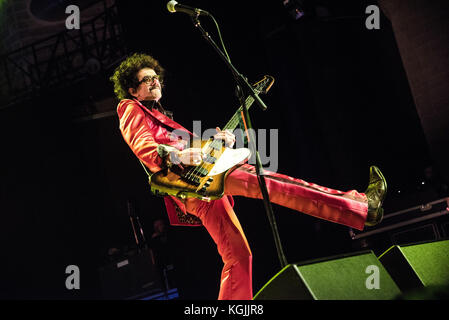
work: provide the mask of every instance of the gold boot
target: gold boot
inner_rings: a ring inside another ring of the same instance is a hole
[[[387,191],[387,185],[386,181],[379,168],[375,166],[370,166],[370,175],[368,188],[366,189],[365,194],[368,200],[368,212],[367,219],[364,225],[370,227],[378,224],[382,221],[383,217],[383,211],[382,204],[385,198]]]

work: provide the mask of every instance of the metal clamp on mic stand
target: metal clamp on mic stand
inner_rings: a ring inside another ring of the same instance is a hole
[[[247,124],[248,142],[250,150],[255,150],[256,154],[256,172],[261,192],[262,192],[264,205],[267,215],[273,234],[279,260],[282,268],[284,268],[288,264],[284,254],[279,235],[273,210],[270,202],[263,170],[258,150],[256,148],[254,131],[252,125],[247,107],[245,103],[245,92],[249,93],[263,110],[267,109],[266,105],[254,90],[243,75],[237,71],[230,61],[211,38],[201,25],[199,19],[199,13],[191,16],[194,26],[199,29],[203,36],[212,46],[230,69],[237,84],[236,94],[242,106],[244,120]],[[212,17],[209,12],[208,15]]]

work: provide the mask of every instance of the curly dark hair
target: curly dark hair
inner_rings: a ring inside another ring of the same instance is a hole
[[[129,88],[133,88],[135,89],[139,86],[137,75],[138,71],[144,68],[151,68],[160,76],[160,80],[162,83],[165,71],[156,59],[149,55],[141,53],[135,53],[125,59],[115,70],[113,74],[109,79],[114,83],[114,91],[116,96],[120,100],[128,98],[132,98],[128,91]]]

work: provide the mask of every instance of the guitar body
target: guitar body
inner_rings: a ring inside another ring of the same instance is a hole
[[[198,166],[183,166],[184,168],[177,166],[173,166],[155,173],[150,176],[149,180],[151,191],[156,195],[165,196],[170,195],[183,199],[192,197],[207,201],[219,199],[224,195],[224,182],[227,174],[239,164],[244,162],[250,155],[250,150],[245,148],[235,149],[231,149],[224,147],[222,143],[216,143],[217,141],[208,140],[206,141],[201,141],[201,149],[209,156]],[[211,149],[211,145],[216,146]]]

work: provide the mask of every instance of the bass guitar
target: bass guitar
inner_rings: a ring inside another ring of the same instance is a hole
[[[215,200],[221,198],[224,193],[224,182],[226,177],[237,165],[242,163],[248,159],[251,155],[250,149],[245,148],[232,149],[224,146],[223,140],[216,140],[212,139],[193,142],[193,148],[197,144],[201,143],[201,149],[205,156],[202,162],[197,166],[186,166],[182,169],[177,166],[173,166],[149,175],[150,188],[153,194],[160,196],[165,196],[170,195],[183,199],[192,197],[207,201]],[[274,82],[274,78],[266,75],[259,81],[253,84],[254,91],[258,94],[266,94]],[[241,123],[243,106],[240,106],[222,130],[229,130],[232,132]],[[246,107],[250,108],[254,101],[254,97],[248,96],[245,100]]]

